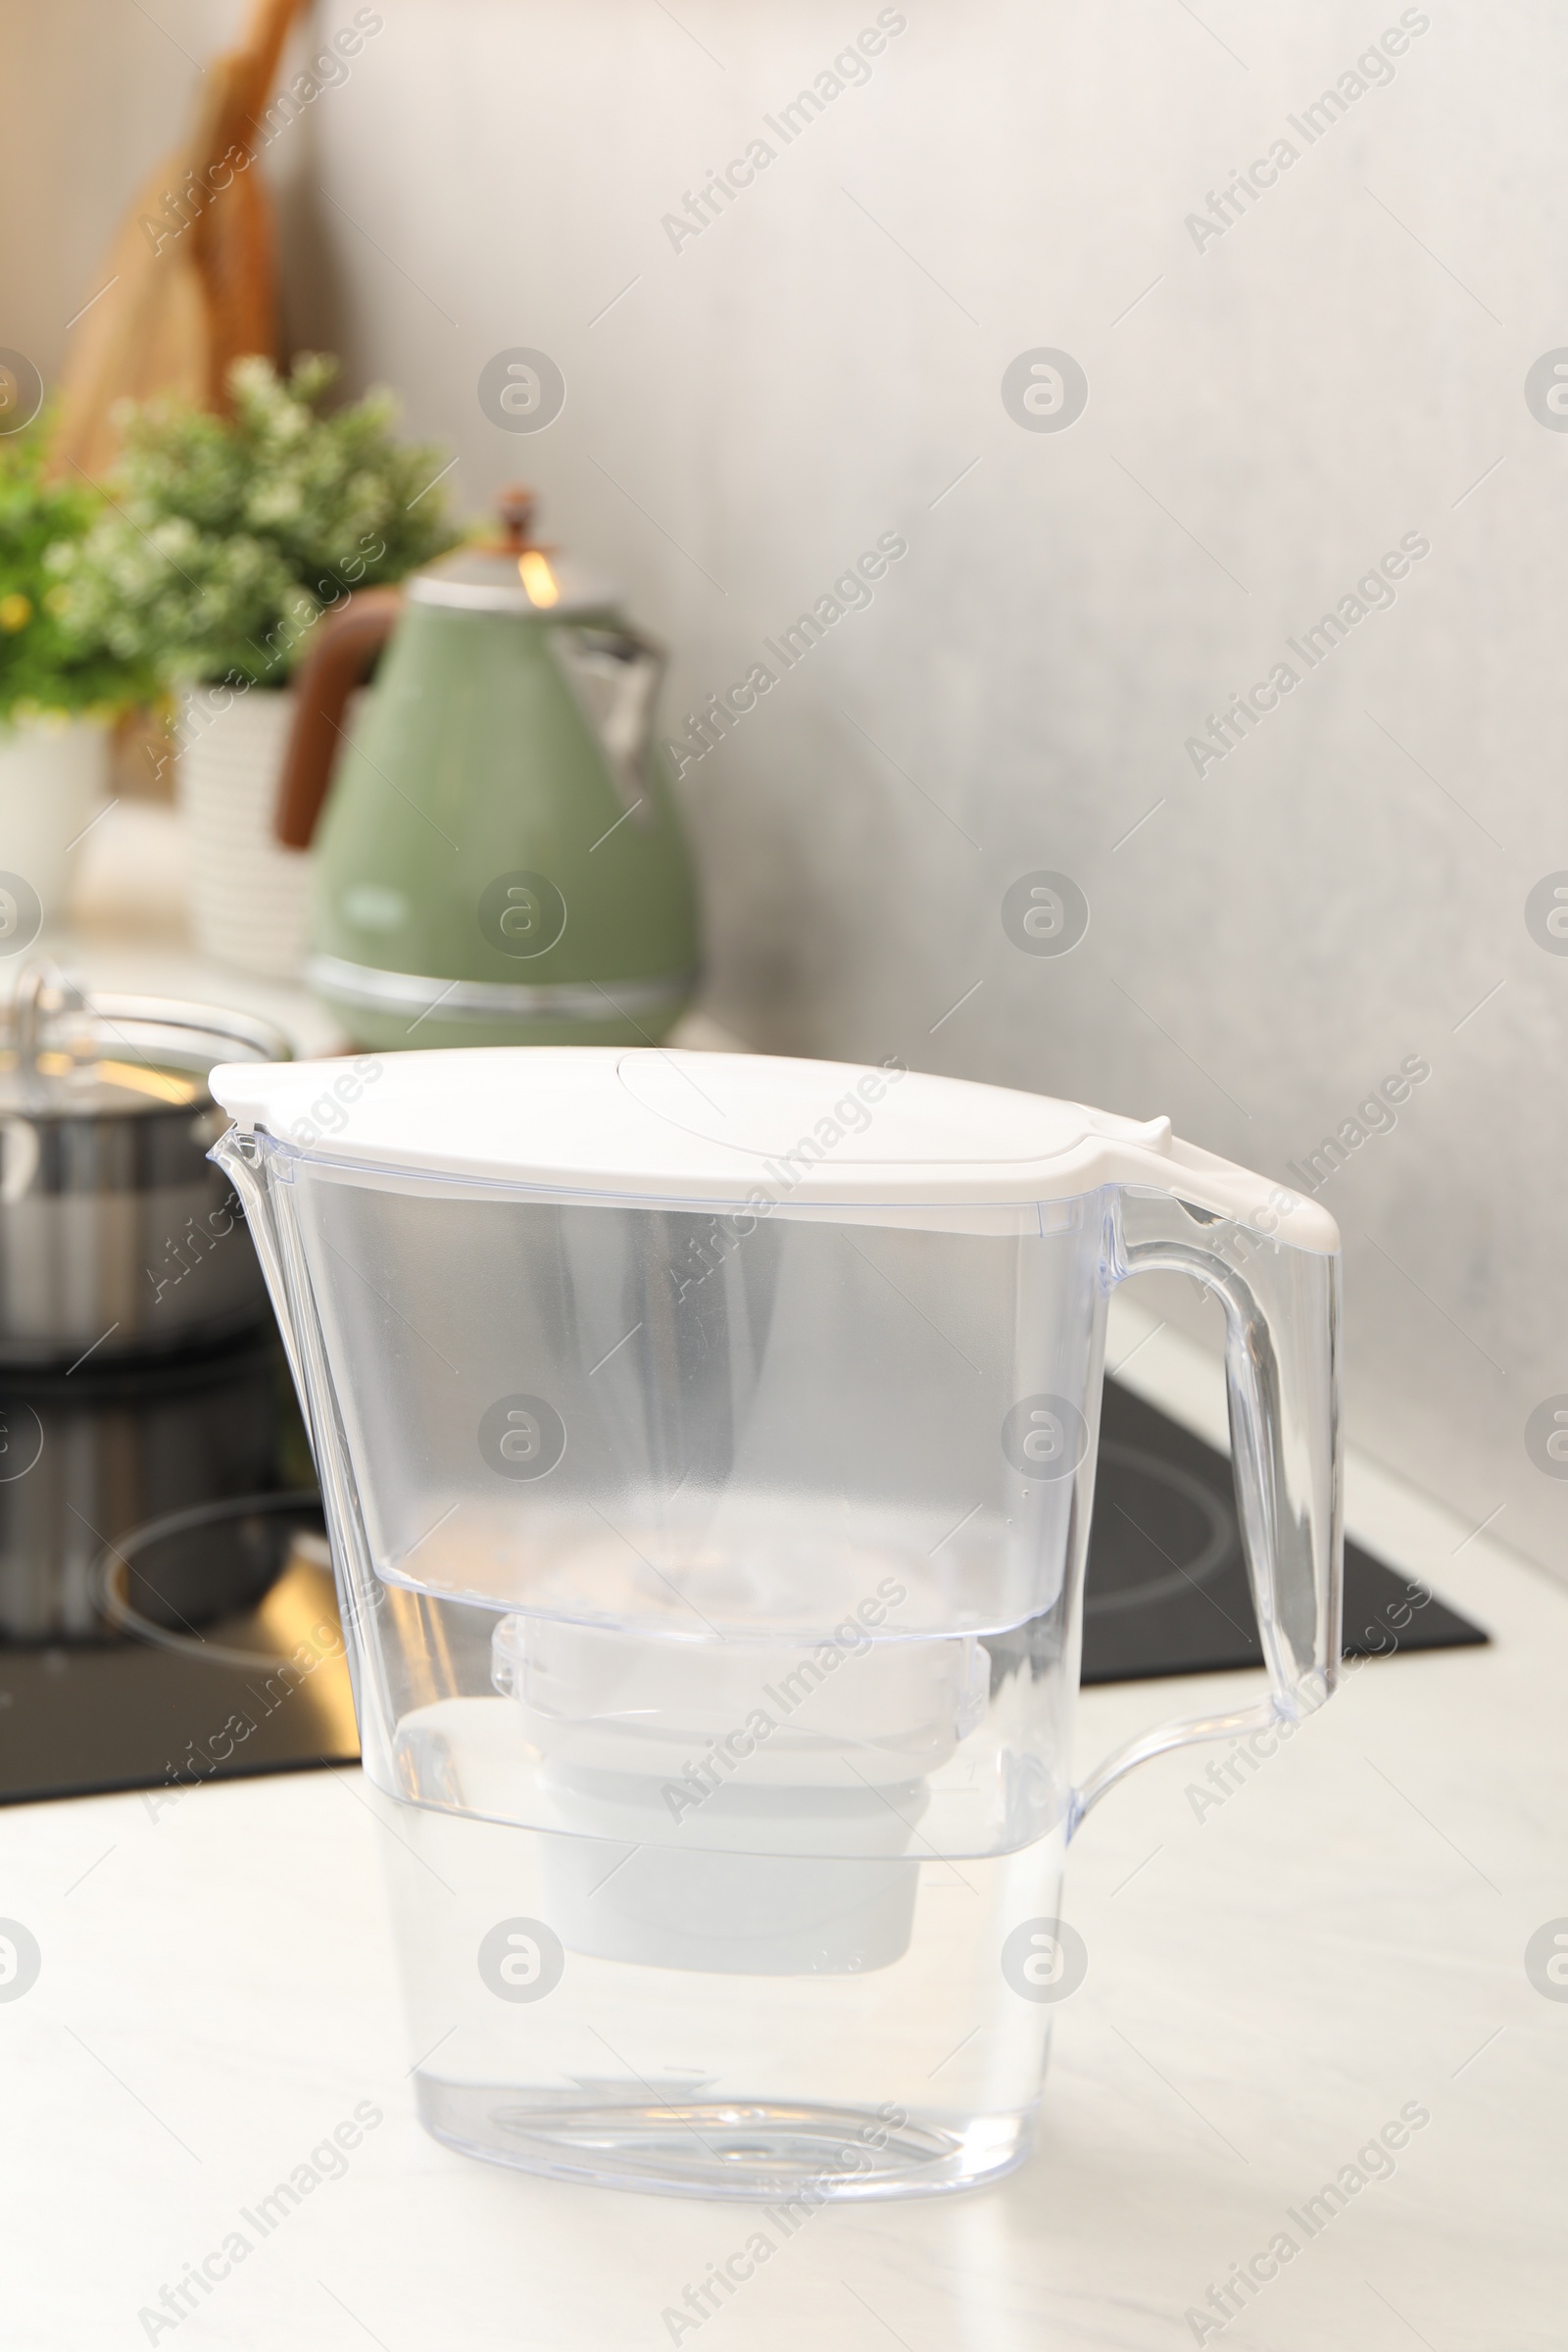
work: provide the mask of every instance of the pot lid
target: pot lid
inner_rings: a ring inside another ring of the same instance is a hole
[[[208,1073],[219,1060],[286,1061],[290,1051],[286,1037],[270,1022],[219,1007],[150,998],[87,992],[45,961],[24,968],[11,1004],[0,1011],[0,1119],[125,1117],[209,1104]]]
[[[920,1211],[1076,1199],[1113,1181],[1181,1196],[1219,1216],[1252,1218],[1281,1188],[1172,1137],[1168,1118],[1140,1122],[1043,1096],[908,1070],[896,1060],[875,1066],[656,1049],[496,1048],[428,1051],[275,1067],[228,1066],[212,1072],[211,1091],[243,1133],[259,1130],[307,1156],[385,1180],[398,1174],[517,1185],[593,1200]],[[1313,1203],[1298,1202],[1280,1223],[1285,1239],[1322,1252],[1339,1247],[1334,1221]]]
[[[554,548],[538,545],[532,531],[536,503],[531,491],[516,485],[502,491],[497,502],[500,531],[495,540],[463,547],[411,576],[405,591],[411,602],[479,612],[507,612],[525,616],[562,618],[619,608],[622,593],[590,575]]]

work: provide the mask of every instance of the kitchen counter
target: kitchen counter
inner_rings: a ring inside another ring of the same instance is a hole
[[[0,1918],[23,1923],[41,1953],[36,1983],[0,2006],[0,2206],[7,2219],[0,2335],[9,2352],[180,2340],[242,2352],[623,2352],[692,2341],[767,2352],[902,2344],[907,2352],[1173,2352],[1200,2339],[1249,2352],[1561,2351],[1568,2010],[1526,1976],[1529,1937],[1568,1909],[1563,1825],[1568,1816],[1568,1592],[1366,1460],[1349,1461],[1351,1530],[1490,1629],[1493,1647],[1398,1656],[1354,1668],[1335,1701],[1253,1771],[1210,1747],[1159,1759],[1110,1794],[1074,1848],[1065,1908],[1091,1955],[1087,1980],[1059,2008],[1037,2156],[998,2187],[954,2200],[818,2211],[722,2309],[696,2324],[683,2295],[758,2229],[759,2209],[573,2188],[476,2164],[441,2149],[416,2124],[381,1873],[422,1871],[355,1770],[285,1775],[162,1797],[109,1796],[0,1811]],[[169,811],[122,804],[102,822],[71,932],[41,944],[99,986],[216,998],[277,1018],[305,1054],[343,1044],[304,992],[204,965],[182,941],[177,830]],[[1113,1303],[1110,1359],[1127,1383],[1224,1446],[1219,1367],[1123,1295]],[[1237,1675],[1089,1690],[1081,1701],[1079,1769],[1157,1718],[1238,1705],[1262,1678]],[[324,2177],[266,2235],[244,2216],[301,2165]],[[1240,2262],[1277,2271],[1224,2327],[1207,2299]],[[1371,2178],[1313,2235],[1297,2216],[1348,2165]],[[160,2302],[203,2259],[219,2279],[175,2326]],[[732,1043],[699,1013],[681,1042]],[[1389,2125],[1398,2152],[1355,2161]]]
[[[1366,1460],[1350,1461],[1352,1530],[1492,1630],[1494,1647],[1393,1657],[1356,1667],[1334,1701],[1256,1769],[1207,1776],[1222,1747],[1160,1758],[1107,1797],[1074,1848],[1065,1910],[1090,1951],[1088,1978],[1059,2010],[1037,2156],[1003,2184],[954,2200],[817,2211],[721,2309],[695,2324],[682,2296],[760,2227],[758,2208],[573,2188],[474,2163],[437,2146],[414,2119],[381,1873],[422,1871],[355,1771],[306,1773],[193,1790],[176,1800],[106,1796],[0,1812],[0,1914],[28,1928],[42,1956],[35,1984],[0,2008],[3,2342],[14,2352],[185,2341],[239,2351],[629,2352],[701,2338],[706,2352],[904,2346],[906,2352],[1171,2352],[1200,2340],[1260,2352],[1561,2352],[1568,2009],[1526,1976],[1526,1942],[1568,1907],[1562,1823],[1568,1818],[1568,1594]],[[1127,1382],[1223,1444],[1220,1377],[1210,1358],[1118,1298],[1110,1352]],[[1237,1704],[1261,1679],[1250,1674],[1089,1690],[1080,1716],[1080,1766],[1158,1717]],[[266,2235],[240,2217],[302,2165],[320,2182]],[[1239,2262],[1276,2273],[1222,2329],[1206,2299]],[[218,2280],[177,2327],[155,2316],[162,2293],[207,2257]],[[1300,2209],[1347,2167],[1370,2178],[1310,2236]],[[1355,2160],[1388,2127],[1398,2153]],[[233,2266],[220,2249],[237,2229],[251,2243]]]

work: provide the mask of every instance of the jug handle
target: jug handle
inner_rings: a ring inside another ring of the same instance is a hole
[[[1339,1407],[1339,1252],[1297,1247],[1277,1235],[1171,1197],[1128,1188],[1113,1197],[1106,1259],[1112,1284],[1149,1270],[1189,1273],[1215,1295],[1225,1313],[1227,1396],[1239,1524],[1270,1690],[1259,1704],[1209,1716],[1176,1719],[1134,1739],[1105,1758],[1072,1796],[1068,1836],[1104,1793],[1137,1765],[1180,1745],[1299,1723],[1325,1701],[1338,1685],[1341,1649],[1343,1532]]]
[[[342,719],[349,696],[361,684],[391,634],[402,612],[402,591],[384,587],[360,590],[317,624],[310,651],[295,679],[296,710],[282,766],[274,822],[275,837],[288,848],[309,849],[330,785],[336,759],[344,738]]]

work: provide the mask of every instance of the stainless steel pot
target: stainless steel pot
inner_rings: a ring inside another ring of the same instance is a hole
[[[289,1059],[289,1042],[270,1023],[224,1009],[122,995],[87,995],[45,963],[24,971],[7,1019],[0,1015],[0,1365],[69,1366],[90,1354],[95,1363],[203,1345],[265,1321],[269,1310],[255,1254],[228,1181],[205,1156],[227,1122],[207,1092],[207,1074],[219,1061]]]

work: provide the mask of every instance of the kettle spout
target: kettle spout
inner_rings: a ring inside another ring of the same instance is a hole
[[[297,1337],[285,1285],[276,1225],[263,1174],[263,1152],[256,1137],[231,1126],[216,1143],[207,1155],[228,1175],[243,1210],[284,1345],[296,1390],[302,1398],[306,1394]]]

